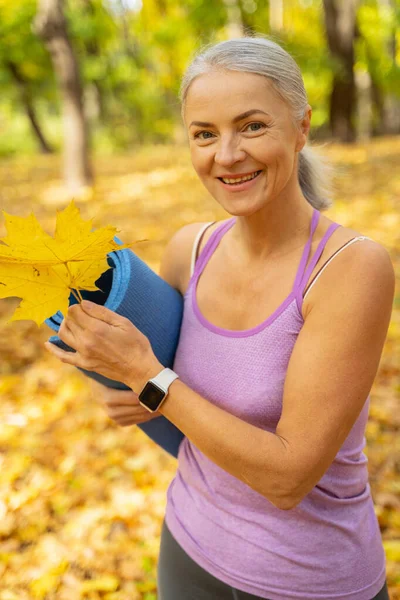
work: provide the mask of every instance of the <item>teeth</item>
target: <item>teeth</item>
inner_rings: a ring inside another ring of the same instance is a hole
[[[234,179],[228,178],[230,179],[222,178],[222,180],[223,182],[232,184],[246,181],[250,180],[254,178],[258,175],[259,171],[256,172],[250,175],[243,177]]]

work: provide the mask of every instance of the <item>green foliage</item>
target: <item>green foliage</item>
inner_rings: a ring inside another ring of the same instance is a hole
[[[149,0],[137,1],[137,9],[122,8],[135,3],[123,3],[118,0],[70,0],[65,2],[65,12],[70,36],[78,61],[85,92],[85,104],[92,131],[92,141],[95,149],[122,150],[139,144],[171,142],[180,123],[179,88],[181,78],[194,53],[208,43],[226,39],[230,15],[227,0]],[[62,146],[62,132],[60,99],[48,51],[33,30],[32,25],[37,9],[37,0],[0,0],[0,83],[3,93],[0,103],[0,124],[5,134],[0,144],[0,156],[34,151],[37,146],[21,100],[21,92],[10,69],[9,62],[13,62],[26,83],[28,92],[37,111],[40,124],[53,146]],[[333,65],[327,48],[322,3],[318,0],[289,0],[284,2],[284,28],[279,37],[272,36],[292,54],[302,70],[310,104],[313,108],[313,132],[327,124]],[[395,11],[386,10],[378,0],[361,0],[358,12],[359,37],[356,42],[356,70],[368,72],[384,94],[400,94],[400,0],[395,1]],[[269,0],[237,0],[236,4],[245,34],[269,34]],[[391,52],[390,40],[397,39],[397,61]]]
[[[400,53],[397,48],[397,61],[394,61],[392,45],[397,36],[396,45],[398,46],[399,39],[400,11],[400,5],[398,1],[395,14],[387,7],[382,5],[375,0],[366,0],[361,6],[358,13],[358,21],[361,37],[357,43],[357,59],[356,69],[369,72],[374,82],[386,93],[391,93],[400,96]]]
[[[53,89],[53,77],[50,59],[42,44],[32,30],[32,24],[36,11],[36,0],[22,0],[15,2],[7,2],[7,0],[0,0],[0,83],[7,86],[6,93],[13,94],[14,86],[7,64],[11,62],[17,66],[20,73],[32,88],[33,93],[43,94]],[[47,99],[52,99],[50,94]]]

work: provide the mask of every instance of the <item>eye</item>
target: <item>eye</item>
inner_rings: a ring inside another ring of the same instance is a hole
[[[204,141],[208,140],[215,136],[209,131],[203,130],[194,134],[193,138],[198,139]],[[245,128],[245,130],[251,127],[255,126],[259,126],[259,128],[250,130],[253,132],[257,132],[261,130],[262,128],[266,128],[265,124],[261,122],[255,122],[248,124]],[[209,137],[203,137],[201,136],[208,134],[209,134]]]
[[[263,123],[259,122],[255,122],[248,124],[245,129],[249,128],[247,127],[257,126],[257,125],[262,127],[260,128],[266,127]],[[260,131],[260,129],[252,129],[251,131],[258,132],[256,131]]]
[[[200,138],[201,134],[207,134],[213,135],[208,131],[200,131],[195,134],[194,135],[195,140],[197,138],[202,140],[211,139],[209,138],[205,138],[201,137]]]

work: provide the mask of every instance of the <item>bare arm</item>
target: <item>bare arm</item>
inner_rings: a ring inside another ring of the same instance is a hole
[[[290,489],[288,481],[288,452],[279,436],[256,427],[217,407],[198,394],[177,378],[171,385],[169,395],[159,411],[175,424],[195,446],[216,464],[260,493],[264,494],[267,499],[277,507],[285,509],[287,505],[287,496]],[[262,483],[265,477],[269,482],[267,494]],[[261,463],[263,471],[262,478],[259,471]]]
[[[390,319],[394,293],[394,271],[388,254],[385,249],[374,242],[365,242],[357,247],[351,254],[343,252],[322,275],[319,282],[319,295],[309,313],[296,342],[289,364],[284,391],[282,415],[274,434],[251,425],[217,407],[191,389],[178,379],[170,386],[169,396],[159,411],[176,425],[208,458],[264,496],[280,509],[290,509],[300,502],[319,480],[331,464],[362,409],[376,375]]]
[[[284,389],[282,415],[275,431],[285,440],[292,467],[292,500],[294,505],[298,504],[318,482],[330,466],[357,419],[365,403],[377,373],[390,321],[394,298],[395,274],[389,255],[385,248],[372,241],[365,241],[342,252],[323,273],[319,281],[319,296],[309,313],[296,342],[288,367]]]

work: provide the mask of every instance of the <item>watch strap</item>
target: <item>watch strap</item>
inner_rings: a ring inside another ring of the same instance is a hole
[[[159,374],[149,380],[155,384],[166,392],[167,392],[169,387],[174,380],[180,376],[169,368],[164,368]]]

